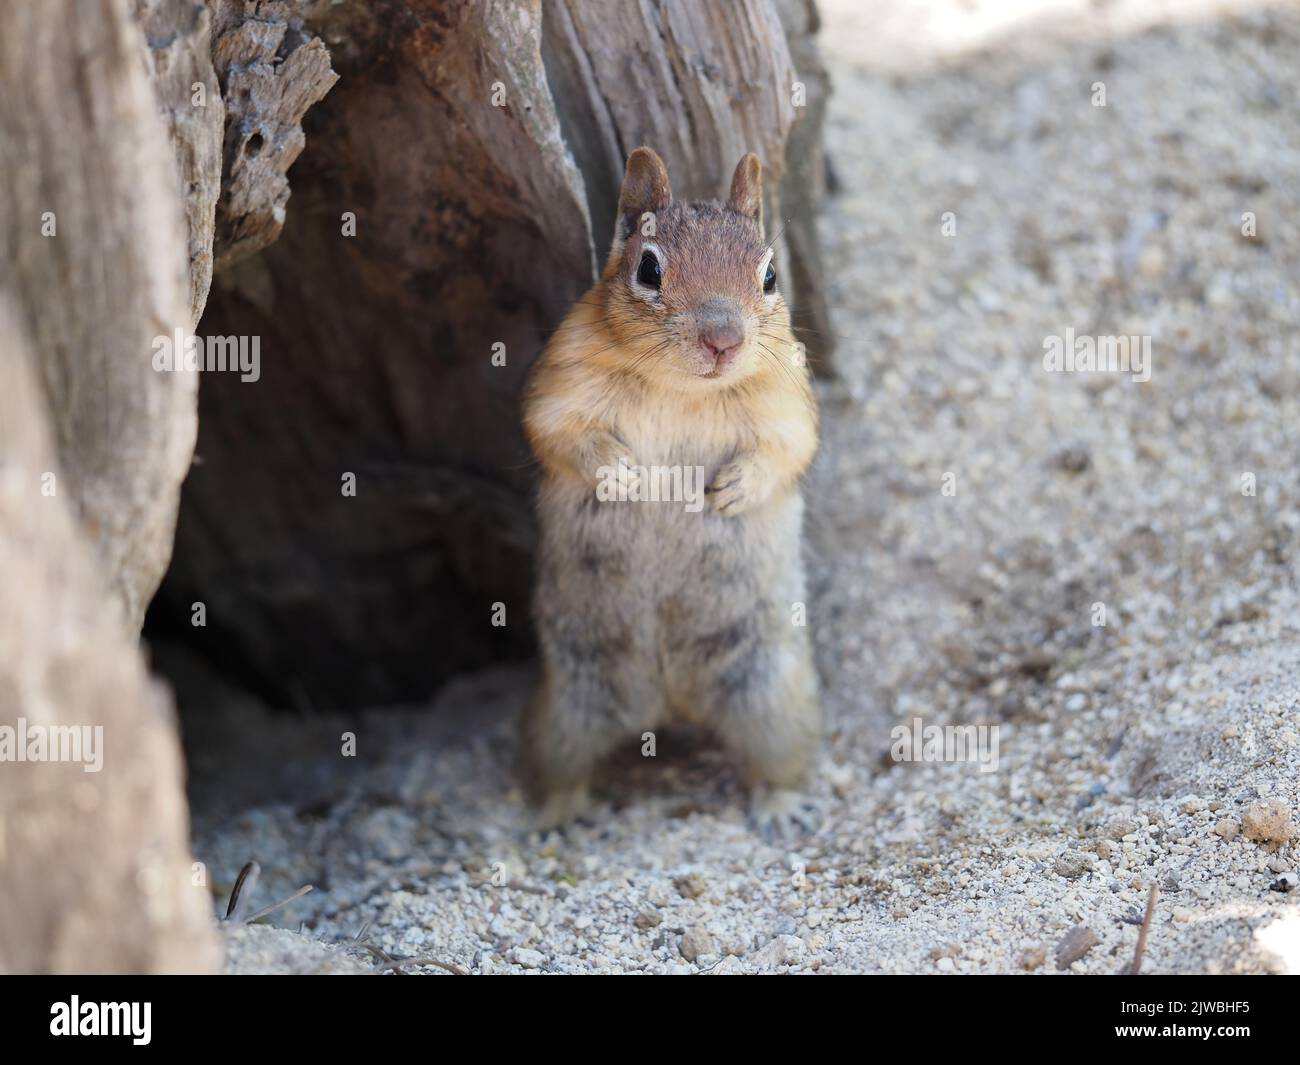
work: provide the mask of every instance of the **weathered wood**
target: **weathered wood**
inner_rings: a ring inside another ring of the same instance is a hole
[[[526,452],[514,400],[530,357],[594,273],[592,247],[580,177],[567,156],[541,67],[539,4],[391,4],[329,8],[312,28],[330,43],[342,81],[312,113],[311,145],[291,171],[294,191],[282,236],[262,253],[218,275],[202,326],[206,333],[260,336],[262,380],[247,385],[228,375],[203,379],[200,464],[189,482],[167,602],[182,620],[196,599],[208,605],[203,641],[279,696],[325,706],[401,699],[427,693],[456,668],[527,650],[527,594],[532,529]],[[508,627],[491,626],[492,603],[508,604]],[[341,494],[346,472],[357,477],[356,497]]]
[[[211,0],[215,12],[212,59],[220,83],[227,119],[224,139],[221,196],[218,203],[214,253],[218,270],[274,242],[283,226],[290,192],[287,173],[306,145],[301,123],[308,109],[324,97],[339,78],[330,67],[329,53],[321,41],[303,30],[300,5],[281,0]]]
[[[781,189],[781,204],[786,226],[784,238],[788,255],[788,293],[796,336],[807,348],[811,368],[821,377],[834,376],[835,335],[827,296],[828,284],[824,271],[816,221],[826,194],[823,134],[831,83],[817,46],[820,21],[814,0],[776,0],[797,77],[798,119],[792,127],[785,148],[787,167]]]
[[[290,191],[286,173],[306,144],[301,125],[306,111],[337,82],[323,43],[302,28],[302,4],[273,0],[134,0],[135,13],[149,46],[156,94],[170,133],[186,215],[191,267],[191,326],[196,324],[206,303],[214,266],[225,267],[275,241],[283,224]]]
[[[148,45],[156,97],[167,126],[177,166],[177,186],[185,209],[190,265],[190,329],[196,325],[205,305],[212,275],[216,204],[221,190],[222,145],[226,113],[212,62],[211,20],[207,6],[200,0],[134,0],[135,15]]]
[[[785,169],[785,141],[796,116],[790,99],[795,73],[777,14],[768,0],[739,0],[725,5],[673,0],[657,3],[592,4],[586,0],[544,0],[544,59],[567,143],[587,183],[586,191],[598,253],[602,259],[611,242],[618,192],[627,155],[640,143],[653,147],[667,164],[677,197],[689,199],[723,197],[737,161],[748,151],[756,152],[764,166],[765,218],[780,219],[779,184]]]
[[[56,445],[60,493],[71,502],[121,603],[126,624],[135,631],[169,561],[181,480],[189,468],[195,439],[196,375],[159,372],[152,368],[152,339],[190,325],[191,304],[182,213],[171,152],[148,76],[143,38],[124,0],[87,4],[58,0],[35,4],[7,0],[0,15],[0,130],[0,288],[10,291],[38,360]]]
[[[102,563],[88,545],[65,495],[42,492],[57,464],[34,359],[13,306],[0,295],[0,532],[0,757],[0,973],[197,972],[214,970],[219,960],[206,881],[192,869],[179,749],[169,697],[147,674],[133,634],[124,631],[118,607],[101,577]],[[19,741],[25,757],[40,751],[38,736],[77,761],[15,761]],[[50,733],[51,728],[76,728],[76,743],[64,746],[73,733]]]

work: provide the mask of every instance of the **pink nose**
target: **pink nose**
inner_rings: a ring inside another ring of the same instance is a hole
[[[714,357],[716,361],[723,361],[734,355],[743,338],[741,330],[734,324],[727,323],[708,326],[701,329],[699,335],[701,343]]]

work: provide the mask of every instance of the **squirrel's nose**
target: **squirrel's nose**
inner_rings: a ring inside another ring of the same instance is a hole
[[[700,343],[717,359],[721,359],[736,349],[743,339],[743,333],[736,324],[728,322],[702,325],[699,332]]]
[[[710,297],[700,303],[696,310],[695,317],[700,345],[713,360],[715,372],[728,368],[738,355],[745,336],[744,321],[740,310],[733,301],[720,297]]]

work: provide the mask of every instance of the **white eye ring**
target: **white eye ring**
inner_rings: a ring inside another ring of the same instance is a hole
[[[761,260],[757,269],[757,277],[761,287],[764,281],[767,269],[774,257],[774,248],[769,248]],[[766,298],[771,298],[776,295],[775,291],[768,293],[764,293]]]
[[[630,277],[630,283],[633,290],[643,298],[652,299],[656,297],[659,289],[642,284],[638,278],[641,262],[646,252],[652,253],[657,261],[661,272],[661,276],[667,265],[667,259],[658,245],[652,242],[646,242],[641,245],[640,254],[633,264]]]

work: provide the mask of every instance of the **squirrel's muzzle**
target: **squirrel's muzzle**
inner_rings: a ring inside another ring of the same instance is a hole
[[[744,321],[739,307],[732,301],[716,297],[703,301],[696,310],[696,318],[699,340],[707,361],[711,361],[713,366],[705,368],[715,374],[725,370],[734,362],[742,347],[745,337]]]

